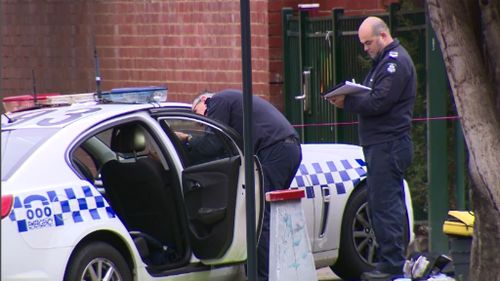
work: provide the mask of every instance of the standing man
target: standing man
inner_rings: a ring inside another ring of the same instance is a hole
[[[254,152],[258,157],[263,169],[264,179],[264,192],[282,189],[288,189],[296,173],[302,158],[301,148],[298,133],[283,115],[271,104],[258,96],[253,96],[253,119],[252,128]],[[236,130],[239,134],[243,136],[243,95],[241,91],[235,90],[225,90],[215,94],[202,94],[194,100],[192,108],[193,112],[212,118],[221,122]],[[260,281],[268,280],[269,252],[269,230],[270,206],[266,202],[261,235],[258,244],[258,277]]]
[[[340,96],[330,99],[331,103],[338,107],[358,114],[360,143],[363,149],[368,171],[367,179],[368,193],[368,204],[375,234],[379,247],[378,252],[379,262],[374,271],[363,273],[362,280],[391,280],[396,277],[402,275],[402,268],[405,261],[403,239],[403,223],[406,213],[404,198],[403,177],[405,171],[411,163],[413,155],[413,150],[411,136],[411,123],[416,92],[416,73],[414,65],[410,56],[397,39],[393,39],[387,26],[379,17],[368,17],[361,24],[358,31],[359,39],[364,48],[373,61],[372,67],[362,84],[373,89],[370,93],[362,95],[354,95]]]

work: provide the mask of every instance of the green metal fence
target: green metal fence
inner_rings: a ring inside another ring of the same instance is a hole
[[[283,13],[284,62],[285,70],[284,75],[285,113],[297,127],[301,134],[304,142],[339,142],[358,143],[358,138],[356,124],[349,124],[357,119],[354,115],[337,110],[326,101],[320,98],[320,92],[342,81],[354,79],[361,82],[370,67],[370,60],[364,53],[357,36],[357,30],[364,17],[358,16],[345,16],[342,9],[334,9],[331,17],[309,17],[307,11],[302,11],[295,15],[291,8],[284,8]],[[413,57],[417,65],[425,66],[425,51],[418,50],[425,50],[425,13],[421,11],[410,13],[396,13],[397,6],[392,5],[390,12],[378,15],[391,25],[395,37],[409,38],[401,42],[410,42],[411,46],[416,46],[416,53]],[[425,77],[424,73],[419,71],[419,81],[424,81]],[[309,79],[311,83],[304,83]],[[303,95],[303,99],[297,98]]]

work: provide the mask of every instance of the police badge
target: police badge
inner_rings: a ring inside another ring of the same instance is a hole
[[[389,73],[393,73],[396,72],[396,64],[394,63],[389,63],[387,69],[387,70]]]

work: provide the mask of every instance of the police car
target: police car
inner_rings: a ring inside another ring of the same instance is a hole
[[[158,87],[120,89],[96,94],[62,95],[47,95],[37,101],[34,108],[2,114],[1,157],[2,194],[1,209],[1,280],[8,280],[219,280],[237,280],[244,277],[244,264],[246,260],[246,229],[245,196],[255,196],[257,209],[256,225],[261,221],[263,200],[261,171],[257,158],[255,162],[256,194],[247,194],[245,190],[242,145],[241,137],[228,127],[208,118],[192,113],[188,104],[166,102],[166,89]],[[374,250],[377,246],[368,214],[365,183],[366,169],[360,146],[338,144],[304,144],[302,162],[291,187],[305,190],[306,197],[301,200],[316,267],[330,266],[343,279],[355,278],[375,264]],[[224,147],[216,156],[197,155],[175,136],[177,131],[194,135],[213,134]],[[407,210],[407,237],[411,239],[413,220],[408,188],[405,183]],[[19,105],[27,100],[13,98],[3,103],[15,102]]]

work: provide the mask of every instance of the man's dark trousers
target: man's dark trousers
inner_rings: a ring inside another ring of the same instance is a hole
[[[372,220],[372,224],[379,247],[378,255],[379,259],[377,270],[388,273],[394,274],[398,274],[402,273],[402,269],[405,259],[403,240],[403,223],[406,218],[406,211],[404,197],[403,179],[405,171],[411,163],[413,155],[412,140],[407,136],[398,139],[381,143],[363,146],[363,150],[368,171],[367,181],[368,191],[368,204]]]
[[[289,188],[299,166],[302,158],[301,150],[299,140],[294,138],[288,138],[287,140],[281,141],[276,144],[263,149],[257,153],[263,169],[264,179],[264,192]],[[266,201],[265,205],[261,236],[259,238],[257,253],[258,281],[268,281],[269,262],[270,222],[270,206]]]

